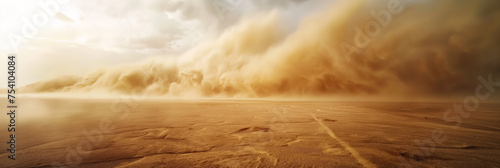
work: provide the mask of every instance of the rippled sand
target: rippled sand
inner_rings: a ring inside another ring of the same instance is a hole
[[[470,118],[463,118],[459,129],[452,129],[453,123],[448,123],[442,120],[444,112],[452,107],[453,103],[391,103],[287,101],[225,100],[151,100],[129,101],[129,99],[93,99],[24,98],[20,100],[17,127],[17,161],[8,160],[6,149],[0,150],[0,167],[41,167],[64,166],[96,167],[292,167],[397,167],[402,163],[401,159],[408,164],[429,167],[500,167],[500,104],[482,103],[477,111],[471,113]],[[446,137],[442,143],[436,143],[434,148],[428,145],[421,148],[413,141],[432,139],[432,131],[440,128]],[[3,115],[0,124],[4,126],[0,139],[3,144],[8,140],[7,128],[8,115]],[[433,151],[423,157],[415,157],[414,151]]]

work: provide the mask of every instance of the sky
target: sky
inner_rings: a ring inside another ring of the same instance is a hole
[[[499,95],[493,88],[500,84],[492,81],[500,81],[500,48],[500,11],[499,2],[484,0],[475,1],[385,0],[378,1],[358,0],[351,1],[343,0],[322,1],[318,0],[283,0],[279,1],[261,0],[250,1],[236,0],[164,1],[125,1],[118,3],[103,1],[75,1],[42,1],[55,3],[59,8],[48,8],[31,1],[23,1],[1,6],[13,6],[2,10],[1,19],[6,21],[8,26],[2,28],[2,56],[13,52],[18,55],[19,71],[18,76],[19,86],[25,86],[25,92],[113,93],[180,96],[225,97],[266,97],[335,96],[420,97],[462,97],[476,93],[479,84],[483,92]],[[38,31],[12,51],[12,34],[23,35],[27,21],[32,21]],[[40,14],[48,10],[53,11],[45,25]],[[3,71],[7,65],[1,65]]]
[[[0,19],[2,23],[0,29],[0,52],[3,56],[15,52],[18,56],[19,67],[18,86],[24,86],[44,79],[55,78],[62,75],[83,75],[101,68],[105,68],[113,65],[131,63],[157,57],[176,57],[201,41],[215,37],[227,28],[236,24],[241,17],[268,10],[279,10],[288,11],[289,20],[297,22],[318,3],[305,0],[270,1],[264,0],[251,1],[235,0],[206,0],[192,1],[170,0],[152,0],[140,1],[126,0],[119,3],[107,1],[95,0],[88,1],[74,0],[59,1],[51,0],[38,1],[34,0],[22,0],[18,1],[0,1]],[[34,36],[23,36],[26,21],[38,30],[33,33],[30,28],[27,32]],[[17,42],[16,36],[23,38],[15,51],[11,41]],[[0,68],[5,72],[6,65],[1,64]],[[1,78],[1,83],[5,83],[6,79]],[[34,21],[41,22],[38,27]]]

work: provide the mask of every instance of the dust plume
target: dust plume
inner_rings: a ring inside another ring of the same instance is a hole
[[[83,77],[62,77],[35,83],[22,88],[22,92],[83,92],[102,91],[129,94],[164,95],[180,96],[184,95],[237,97],[304,96],[353,95],[371,95],[382,96],[405,95],[452,96],[473,93],[479,75],[486,76],[493,73],[493,81],[499,81],[500,63],[500,21],[500,3],[486,0],[470,1],[419,1],[401,0],[398,8],[392,8],[394,0],[373,2],[357,0],[359,1],[338,1],[322,12],[316,12],[304,19],[294,32],[286,35],[279,10],[246,17],[235,27],[227,30],[216,39],[204,42],[180,56],[167,59],[161,58],[134,65],[127,65],[101,70]]]

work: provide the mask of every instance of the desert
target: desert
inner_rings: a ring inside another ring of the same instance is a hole
[[[123,0],[119,1],[82,0],[4,1],[0,2],[0,66],[0,108],[4,109],[0,119],[0,167],[82,167],[95,168],[118,167],[161,168],[165,167],[198,168],[226,167],[233,168],[356,167],[375,168],[460,167],[500,167],[500,1],[490,0],[244,0]]]
[[[24,98],[19,101],[23,106],[18,113],[19,120],[24,123],[17,126],[17,162],[4,162],[1,167],[58,167],[62,166],[95,167],[395,167],[409,165],[417,167],[494,167],[499,166],[499,103],[485,103],[455,130],[451,127],[455,125],[442,120],[444,111],[453,104],[448,102],[433,103],[419,102],[366,102],[255,100],[195,100],[147,99],[132,101],[125,110],[112,110],[116,100],[110,99],[88,99]],[[433,145],[427,144],[420,146],[415,141],[424,141],[432,138],[432,130],[437,128],[444,132],[445,140]],[[2,150],[1,157],[7,157],[8,151]],[[420,151],[422,155],[409,156],[415,151]],[[1,136],[1,142],[8,141],[7,136]],[[2,125],[8,124],[2,120]]]

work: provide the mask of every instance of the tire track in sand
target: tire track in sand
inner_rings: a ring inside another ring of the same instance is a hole
[[[360,154],[347,143],[344,141],[338,138],[331,129],[330,129],[325,125],[324,125],[322,121],[317,118],[311,113],[310,115],[317,121],[330,136],[331,137],[340,143],[344,148],[346,150],[351,153],[351,154],[357,161],[360,164],[364,167],[369,168],[376,168],[377,166],[368,160],[364,159]]]

